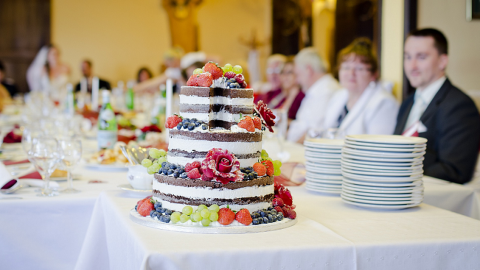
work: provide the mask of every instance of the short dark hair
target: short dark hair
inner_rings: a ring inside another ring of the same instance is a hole
[[[138,70],[137,75],[137,82],[140,82],[140,75],[144,70],[149,76],[149,78],[152,78],[153,76],[151,71],[146,67],[142,67]]]
[[[440,31],[436,29],[432,28],[423,28],[425,29],[420,29],[414,30],[409,34],[407,38],[411,36],[420,37],[432,37],[434,40],[434,46],[437,50],[439,54],[443,54],[448,55],[448,43],[447,39],[444,34]]]
[[[92,66],[92,61],[88,59],[85,59],[81,62],[84,62],[88,64],[91,69]]]
[[[4,65],[2,61],[0,61],[0,71],[3,71],[4,73],[5,69]]]

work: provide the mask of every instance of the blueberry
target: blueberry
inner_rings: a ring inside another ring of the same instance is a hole
[[[234,82],[235,83],[231,83],[230,86],[232,88],[240,88],[240,85],[238,83]]]
[[[153,215],[155,212],[155,210],[151,210],[150,212],[150,216],[153,217]]]
[[[138,206],[136,204],[135,209],[136,211]]]
[[[248,176],[249,180],[253,180],[254,178],[253,174],[251,173],[249,173]]]
[[[167,215],[171,215],[173,212],[171,210],[167,209],[165,209],[164,214]]]
[[[200,122],[195,122],[195,127],[198,127],[202,124]]]
[[[175,170],[173,174],[174,177],[177,178],[180,176],[180,172],[179,174],[178,170]]]
[[[252,224],[255,225],[259,225],[260,223],[259,219],[255,218],[253,219],[252,220]]]
[[[168,169],[166,170],[170,169],[170,165],[167,161],[164,166],[163,164],[162,167],[164,169]]]
[[[272,206],[271,206],[266,209],[269,211],[270,211],[274,209]]]
[[[245,173],[248,173],[246,174],[251,173],[251,169],[250,171],[247,167],[245,170]]]
[[[177,165],[176,165],[172,163],[171,165],[170,163],[170,169],[174,169],[173,170],[177,169]]]
[[[163,209],[161,205],[157,207],[155,207],[155,210],[158,212],[162,212],[159,210]]]
[[[184,172],[186,171],[182,168],[178,169],[179,171],[178,170],[179,174],[185,173]]]
[[[199,121],[195,118],[192,118],[191,121],[195,121],[193,122]]]
[[[186,129],[187,129],[190,123],[185,121],[183,123],[183,128]]]
[[[251,216],[252,216],[252,220],[254,218],[259,218],[260,216],[261,215],[257,212],[253,212]]]
[[[253,177],[255,180],[258,176],[258,173],[256,172],[252,172]]]
[[[182,127],[183,126],[182,123],[178,123],[177,125],[177,129],[180,130]]]
[[[184,179],[187,178],[187,174],[188,173],[184,172],[179,176]]]
[[[164,168],[161,169],[163,174],[168,175],[168,169]]]
[[[172,175],[174,172],[174,170],[170,169],[167,171],[167,175]]]
[[[188,122],[189,123],[192,121],[188,118],[184,118],[183,121],[184,122]]]
[[[164,161],[166,162],[162,162],[161,167],[162,165],[162,168],[166,166],[167,163],[168,165],[168,162]]]
[[[266,217],[261,218],[263,219],[263,223],[265,224],[269,222],[268,218]]]
[[[203,124],[202,127],[203,130],[207,130],[207,125],[205,124]]]
[[[194,123],[190,123],[189,125],[188,123],[188,130],[192,131],[195,127],[195,124]]]
[[[277,220],[279,221],[283,220],[284,217],[282,212],[279,212],[277,215]]]
[[[261,217],[266,217],[266,213],[264,211],[260,210],[259,213]]]
[[[166,223],[169,223],[170,221],[170,215],[165,215],[164,214],[163,219],[162,221]]]
[[[262,126],[262,131],[265,131],[266,130],[265,126]]]
[[[155,201],[154,208],[162,207],[162,203],[158,201],[156,203]]]
[[[259,222],[259,224],[263,224],[264,222],[263,218],[261,217],[257,218],[257,219]]]
[[[269,224],[270,223],[274,222],[274,220],[273,215],[269,214],[267,216]]]
[[[269,211],[273,214],[277,214],[278,212],[274,209],[273,209]]]

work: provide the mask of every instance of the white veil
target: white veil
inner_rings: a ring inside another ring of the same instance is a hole
[[[28,86],[29,84],[30,91],[41,91],[43,87],[42,86],[42,80],[41,78],[43,69],[47,60],[47,57],[49,49],[47,46],[43,46],[38,53],[32,63],[29,67],[26,75]]]

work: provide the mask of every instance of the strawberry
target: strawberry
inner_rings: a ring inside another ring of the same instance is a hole
[[[149,196],[137,202],[137,207],[138,207],[144,202],[147,200],[151,200],[149,199],[153,196]]]
[[[262,164],[257,162],[253,166],[254,171],[257,172],[258,176],[264,176],[266,174],[266,170],[267,170],[265,166],[265,165]]]
[[[151,199],[148,199],[145,201],[137,207],[137,212],[141,215],[145,217],[146,216],[150,215],[151,210],[154,210],[154,204],[149,200]]]
[[[274,207],[278,206],[280,207],[284,206],[284,202],[283,199],[279,198],[274,198],[272,202],[272,203]]]
[[[201,167],[201,163],[199,161],[195,161],[191,163],[187,163],[185,166],[185,171],[187,172],[191,171],[191,170],[196,168],[200,169]]]
[[[232,71],[228,71],[230,72],[226,72],[224,75],[225,77],[229,79],[234,78],[235,78],[236,75],[237,74]]]
[[[250,132],[255,132],[255,127],[252,118],[249,116],[247,116],[239,122],[238,125],[241,128],[243,128]],[[273,169],[273,166],[272,167]]]
[[[235,218],[235,214],[231,209],[227,208],[221,208],[218,213],[218,222],[223,225],[228,225],[232,223]]]
[[[243,75],[241,74],[236,74],[235,76],[235,80],[237,81],[237,84],[238,82],[241,86],[245,80]]]
[[[213,79],[212,75],[210,73],[206,72],[204,73],[198,74],[196,80],[197,86],[204,87],[209,87],[212,85]]]
[[[267,170],[267,172],[266,172],[268,176],[273,176],[274,174],[274,168],[273,163],[269,160],[265,160],[261,162],[262,164],[266,166]]]
[[[187,173],[187,176],[191,179],[196,179],[201,178],[201,175],[198,168],[195,168],[191,170]]]
[[[260,130],[262,129],[262,125],[261,120],[259,117],[254,117],[253,120],[255,128]]]
[[[206,63],[204,67],[203,68],[204,72],[207,72],[211,74],[213,79],[214,80],[215,80],[223,76],[223,70],[216,64],[210,61],[211,62]]]
[[[187,82],[187,86],[198,86],[197,83],[197,76],[198,75],[195,74],[191,75]]]
[[[177,115],[173,115],[168,117],[166,122],[165,123],[165,127],[168,128],[175,128],[178,124],[178,123],[182,122],[182,118]]]
[[[252,222],[252,218],[248,209],[242,209],[236,213],[235,219],[240,223],[247,226],[251,224]]]

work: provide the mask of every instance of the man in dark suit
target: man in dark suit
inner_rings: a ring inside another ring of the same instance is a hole
[[[92,82],[94,77],[92,69],[92,62],[89,60],[86,60],[82,61],[81,66],[83,77],[81,82],[79,82],[76,86],[76,91],[80,91],[82,86],[82,81],[86,84],[87,92],[90,93],[92,92]],[[104,89],[111,90],[111,87],[109,82],[105,80],[99,78],[99,89]]]
[[[480,144],[480,118],[479,113],[473,101],[464,93],[452,84],[445,74],[448,61],[448,44],[444,35],[436,29],[422,29],[411,32],[405,41],[404,52],[404,66],[406,75],[411,85],[416,88],[415,94],[407,98],[401,106],[397,119],[395,134],[401,134],[406,133],[415,134],[428,140],[424,164],[424,174],[430,176],[461,184],[469,182],[472,177],[476,163]]]

